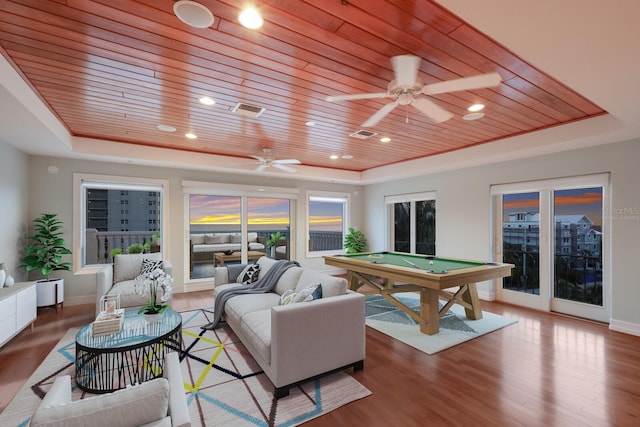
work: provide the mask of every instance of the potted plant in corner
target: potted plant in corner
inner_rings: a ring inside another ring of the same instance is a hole
[[[55,271],[69,271],[72,263],[63,261],[63,256],[73,254],[67,247],[63,238],[62,223],[58,218],[56,214],[44,213],[33,220],[34,228],[34,234],[28,238],[31,243],[27,246],[22,265],[27,271],[38,270],[44,279],[37,280],[37,307],[52,306],[63,303],[64,291],[64,280],[60,278],[49,278],[50,274]]]
[[[364,252],[366,248],[367,242],[366,236],[362,232],[349,227],[348,229],[348,233],[345,237],[344,242],[344,246],[347,253],[355,253]]]
[[[270,256],[271,258],[275,258],[275,250],[277,242],[282,240],[286,240],[286,237],[281,234],[279,231],[275,233],[271,233],[269,238],[266,242],[266,246],[270,249]]]

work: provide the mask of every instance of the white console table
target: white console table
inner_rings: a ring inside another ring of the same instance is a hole
[[[33,324],[37,316],[36,287],[36,282],[20,282],[11,287],[6,287],[0,288],[0,347],[15,336],[30,324],[33,331]]]

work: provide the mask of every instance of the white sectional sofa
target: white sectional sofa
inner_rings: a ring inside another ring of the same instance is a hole
[[[271,293],[237,295],[229,299],[224,307],[224,318],[252,355],[274,385],[276,398],[288,395],[290,386],[325,373],[349,367],[362,370],[365,353],[365,299],[363,295],[347,290],[347,280],[299,267],[291,267],[281,276]],[[230,265],[215,268],[215,282],[214,297],[223,290],[244,285],[235,283],[243,265]],[[312,301],[280,305],[281,295],[288,290],[299,291],[314,283],[321,283],[322,297]],[[256,262],[260,266],[259,277],[263,276],[277,261],[263,256]]]
[[[213,254],[217,252],[223,252],[228,250],[239,251],[242,249],[242,237],[240,233],[204,233],[202,234],[190,234],[190,264],[193,268],[193,263],[200,262],[213,262]],[[265,251],[265,240],[258,236],[256,232],[247,232],[249,250],[254,251]]]

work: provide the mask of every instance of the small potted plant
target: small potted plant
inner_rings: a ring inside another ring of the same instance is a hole
[[[349,227],[348,229],[348,233],[345,237],[344,242],[344,246],[348,254],[355,253],[364,252],[366,248],[367,242],[366,236],[362,232]]]
[[[277,242],[282,240],[286,240],[286,237],[282,235],[280,231],[278,231],[278,232],[270,234],[270,238],[266,241],[266,244],[267,248],[270,248],[270,254],[271,258],[275,258],[275,249]]]
[[[43,279],[37,281],[37,307],[56,305],[63,302],[64,282],[62,278],[49,278],[50,274],[55,271],[70,271],[71,262],[63,261],[63,256],[73,254],[67,247],[63,238],[62,223],[58,218],[57,214],[44,213],[33,220],[35,233],[29,237],[30,243],[26,249],[21,267],[25,268],[28,272],[35,270],[39,271]]]

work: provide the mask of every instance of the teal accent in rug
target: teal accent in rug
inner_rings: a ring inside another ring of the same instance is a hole
[[[348,403],[370,395],[370,391],[345,372],[330,374],[291,388],[289,396],[279,399],[273,397],[274,387],[230,328],[224,324],[212,331],[203,331],[200,326],[209,323],[214,317],[211,309],[183,312],[183,347],[181,351],[181,362],[186,395],[193,426],[295,426],[322,415]],[[27,426],[31,415],[57,376],[64,375],[74,377],[75,335],[78,329],[71,329],[60,341],[7,407],[0,415],[0,426]],[[72,400],[90,397],[74,387]]]
[[[463,307],[455,304],[441,317],[439,325],[440,329],[439,333],[434,335],[427,335],[420,332],[419,326],[415,320],[391,302],[380,295],[366,295],[366,305],[365,309],[366,325],[407,344],[430,355],[517,322],[517,320],[484,311],[482,320],[467,320]],[[420,310],[420,302],[418,293],[402,293],[394,296],[417,314]]]

